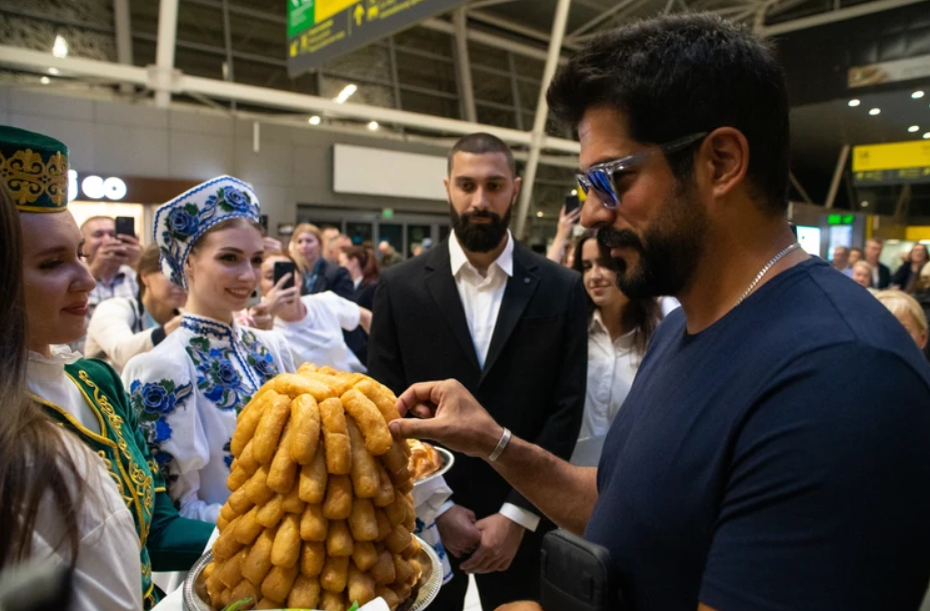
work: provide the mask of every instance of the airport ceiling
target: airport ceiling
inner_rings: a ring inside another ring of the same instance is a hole
[[[286,69],[286,0],[180,0],[176,64],[184,73],[335,98],[348,84],[358,86],[351,101],[458,119],[465,117],[459,94],[451,15],[438,15],[390,37],[327,62],[321,70],[290,79]],[[524,130],[532,127],[548,42],[557,0],[472,0],[467,3],[469,49],[479,123]],[[930,129],[930,82],[924,100],[910,99],[910,88],[863,95],[860,108],[849,108],[845,97],[799,106],[792,109],[792,143],[795,174],[815,201],[822,201],[840,149],[844,143],[888,142],[917,138]],[[572,0],[562,53],[566,57],[590,36],[633,19],[668,12],[707,10],[763,28],[860,5],[887,0]],[[74,55],[116,61],[112,0],[0,0],[0,43],[47,49],[58,33],[68,37]],[[130,0],[134,65],[154,64],[159,3]],[[539,169],[537,208],[552,216],[572,183],[571,169],[545,165]],[[859,195],[845,192],[839,199],[842,206],[857,207]],[[223,106],[223,102],[199,99],[189,101]],[[868,115],[867,109],[884,107],[880,115]],[[228,8],[228,31],[224,24],[224,3]],[[916,124],[920,132],[906,131]],[[6,74],[7,79],[26,76]]]

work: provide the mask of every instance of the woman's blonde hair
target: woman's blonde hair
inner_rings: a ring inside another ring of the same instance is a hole
[[[853,264],[852,269],[854,270],[859,267],[864,267],[871,275],[872,271],[872,267],[866,260],[860,260]]]
[[[911,295],[898,290],[885,290],[876,294],[876,298],[890,311],[899,319],[908,314],[916,324],[920,331],[928,331],[928,320],[921,306]]]
[[[298,267],[305,270],[310,267],[297,250],[297,241],[302,233],[310,233],[317,239],[320,249],[320,256],[323,257],[323,243],[322,232],[316,225],[309,223],[300,223],[295,228],[291,235],[288,247],[288,252],[293,260],[297,263]]]

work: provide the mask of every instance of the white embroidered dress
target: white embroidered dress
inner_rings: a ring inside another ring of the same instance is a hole
[[[238,413],[263,383],[280,373],[294,371],[292,357],[284,340],[275,332],[257,330],[185,313],[180,327],[150,352],[133,357],[124,368],[123,380],[130,393],[132,405],[138,412],[154,457],[165,473],[170,497],[177,503],[182,516],[215,523],[221,507],[229,495],[226,482],[232,460],[230,444]]]

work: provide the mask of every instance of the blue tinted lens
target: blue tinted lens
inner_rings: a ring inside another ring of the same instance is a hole
[[[606,171],[600,170],[593,170],[588,173],[588,178],[591,182],[593,188],[604,205],[609,208],[615,208],[617,205],[617,200],[611,180]]]

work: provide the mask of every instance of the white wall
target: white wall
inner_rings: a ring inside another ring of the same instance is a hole
[[[339,143],[408,152],[444,156],[445,150],[427,145],[327,131],[317,128],[261,124],[260,152],[253,153],[253,121],[234,118],[224,112],[176,104],[169,110],[156,109],[146,101],[135,103],[107,97],[90,98],[83,92],[68,93],[44,88],[0,87],[0,123],[44,133],[61,140],[69,147],[71,167],[80,173],[203,180],[227,173],[254,184],[273,232],[278,224],[294,222],[298,204],[379,210],[388,207],[401,211],[447,214],[445,202],[338,193],[333,190],[333,145]],[[414,177],[396,176],[397,181],[409,181]]]

